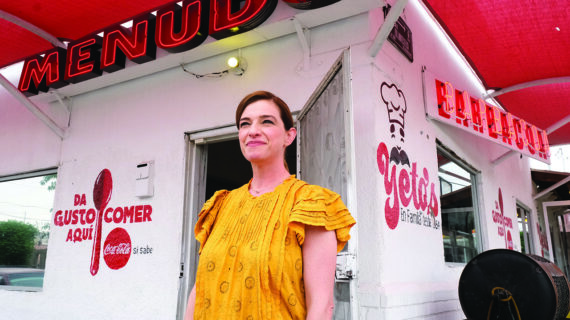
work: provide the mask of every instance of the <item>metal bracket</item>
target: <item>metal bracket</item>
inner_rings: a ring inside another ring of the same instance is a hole
[[[368,52],[370,57],[374,58],[378,53],[382,47],[383,44],[387,39],[396,22],[402,13],[404,9],[408,2],[408,0],[398,0],[392,7],[378,31],[370,47]]]
[[[30,100],[23,94],[9,81],[2,75],[0,73],[0,84],[17,100],[23,105],[31,112],[41,121],[53,131],[62,141],[65,136],[65,129],[59,127],[57,123],[43,111]]]
[[[298,38],[302,48],[303,54],[303,71],[308,71],[310,67],[310,44],[307,38],[308,29],[302,26],[299,20],[294,16],[292,19]]]
[[[352,253],[346,252],[341,252],[337,254],[335,277],[336,281],[340,281],[340,282],[352,280],[356,277],[356,255]]]
[[[68,128],[70,124],[71,114],[71,109],[72,99],[69,97],[65,96],[62,98],[58,91],[50,91],[50,93],[54,95],[60,104],[64,107],[67,112],[66,111],[67,121],[67,126]],[[64,102],[68,100],[68,103]]]

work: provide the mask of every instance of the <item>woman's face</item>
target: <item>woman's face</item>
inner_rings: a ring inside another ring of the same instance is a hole
[[[285,131],[284,123],[281,118],[279,109],[275,103],[270,100],[259,100],[252,103],[246,107],[240,118],[239,125],[239,140],[242,153],[246,159],[252,163],[261,164],[277,161],[283,162],[285,148],[292,143],[296,134],[295,127]]]

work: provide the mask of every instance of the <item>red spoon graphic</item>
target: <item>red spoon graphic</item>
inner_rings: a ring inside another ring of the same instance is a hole
[[[91,262],[90,271],[93,276],[97,274],[99,269],[99,265],[101,246],[101,236],[103,212],[111,197],[112,189],[112,177],[110,171],[107,169],[103,169],[99,174],[95,182],[93,192],[93,199],[95,206],[98,211],[95,223],[94,234],[94,238]]]

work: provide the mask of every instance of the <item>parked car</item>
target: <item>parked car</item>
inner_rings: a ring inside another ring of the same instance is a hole
[[[0,267],[0,285],[14,286],[33,287],[43,287],[44,270],[42,269],[29,268],[15,267]]]

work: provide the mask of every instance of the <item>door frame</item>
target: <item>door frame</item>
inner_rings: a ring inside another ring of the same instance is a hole
[[[566,206],[570,206],[570,200],[565,200],[567,201],[552,201],[544,202],[542,203],[544,220],[549,252],[549,259],[553,264],[554,262],[554,255],[550,230],[550,227],[548,217],[548,213],[547,209],[550,207]]]
[[[185,147],[185,173],[183,214],[179,285],[176,319],[181,320],[184,318],[188,297],[195,282],[196,271],[198,263],[198,251],[199,245],[195,239],[191,238],[193,228],[197,221],[197,216],[199,211],[205,202],[207,168],[208,146],[211,143],[237,139],[238,132],[234,123],[217,127],[193,131],[185,133],[184,139]]]

